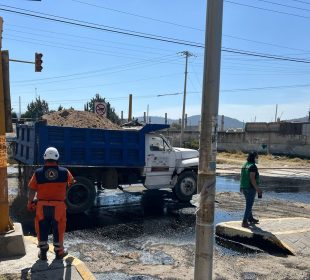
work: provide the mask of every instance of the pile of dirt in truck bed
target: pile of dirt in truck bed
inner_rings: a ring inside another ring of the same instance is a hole
[[[47,121],[47,124],[53,126],[73,127],[78,128],[92,128],[117,129],[122,129],[118,125],[113,123],[108,119],[104,117],[101,117],[91,112],[72,110],[64,110],[51,113],[43,115],[42,119]]]

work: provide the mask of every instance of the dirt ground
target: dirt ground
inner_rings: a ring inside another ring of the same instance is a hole
[[[310,168],[310,159],[293,158],[284,156],[264,155],[259,155],[259,168],[283,168],[287,167],[298,168]],[[240,168],[246,160],[247,154],[240,152],[232,153],[222,152],[218,152],[217,155],[217,164],[228,164],[232,166],[236,166]]]

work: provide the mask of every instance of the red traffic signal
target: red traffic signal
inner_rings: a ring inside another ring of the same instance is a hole
[[[42,61],[43,63],[42,59],[43,55],[42,53],[35,53],[35,72],[41,72],[43,68],[42,65]]]

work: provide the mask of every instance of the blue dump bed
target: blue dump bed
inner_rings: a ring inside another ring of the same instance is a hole
[[[126,167],[143,167],[145,164],[145,134],[162,129],[168,128],[168,125],[154,124],[148,124],[138,130],[134,129],[108,130],[104,129],[78,128],[50,126],[40,122],[33,126],[21,125],[17,126],[16,148],[15,159],[25,164],[32,165],[41,165],[44,163],[43,154],[46,149],[51,146],[57,148],[60,154],[60,164],[67,166],[103,166]]]

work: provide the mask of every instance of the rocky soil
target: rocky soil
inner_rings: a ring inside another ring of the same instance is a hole
[[[108,119],[104,117],[101,117],[91,112],[72,110],[64,110],[42,115],[42,119],[47,121],[47,124],[53,126],[62,126],[66,127],[85,128],[98,128],[111,129],[115,130],[117,129],[121,129],[119,126],[113,123]]]

